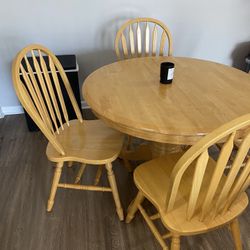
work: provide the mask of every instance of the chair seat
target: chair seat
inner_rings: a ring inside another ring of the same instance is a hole
[[[55,150],[51,143],[48,143],[46,152],[48,159],[54,162],[69,161],[73,161],[82,162],[88,164],[103,164],[114,161],[118,156],[121,150],[123,143],[123,134],[108,127],[102,121],[98,120],[85,120],[81,123],[77,120],[70,120],[70,126],[64,125],[64,130],[60,129],[60,134],[56,134],[56,138],[60,143],[65,151],[65,155],[62,155]]]
[[[244,211],[244,210],[248,204],[248,198],[246,193],[242,193],[230,208],[228,212],[222,215],[217,216],[215,219],[211,220],[200,221],[200,215],[199,210],[189,222],[186,218],[187,205],[192,183],[195,166],[190,167],[184,175],[177,195],[177,199],[173,210],[168,213],[164,212],[166,205],[166,200],[171,173],[177,161],[179,160],[183,153],[178,153],[176,154],[170,154],[154,160],[145,163],[141,165],[135,170],[134,179],[137,187],[145,196],[157,209],[161,216],[161,220],[168,229],[181,235],[186,235],[204,232],[220,226],[231,221]],[[211,178],[216,163],[211,157],[209,160],[200,194],[200,202],[197,207],[201,207],[205,192]],[[223,179],[220,185],[223,186]],[[224,181],[226,176],[223,177]]]

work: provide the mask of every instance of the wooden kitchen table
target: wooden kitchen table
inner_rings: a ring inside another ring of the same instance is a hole
[[[143,57],[119,61],[101,68],[92,73],[85,81],[83,85],[83,96],[89,105],[98,117],[112,127],[126,134],[154,142],[154,148],[160,148],[159,143],[163,143],[171,148],[169,144],[173,145],[192,145],[205,135],[221,125],[239,116],[250,112],[250,76],[240,70],[214,62],[190,58],[176,57]],[[175,63],[174,79],[172,84],[160,84],[159,80],[160,76],[160,63],[167,61]]]

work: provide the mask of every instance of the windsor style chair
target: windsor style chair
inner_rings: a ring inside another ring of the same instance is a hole
[[[128,21],[121,26],[117,33],[115,40],[115,49],[117,57],[119,60],[137,57],[157,56],[161,56],[165,55],[170,56],[172,55],[172,37],[166,25],[160,21],[156,19],[150,18],[136,18]],[[130,165],[128,160],[139,159],[147,160],[152,159],[152,155],[151,150],[148,145],[142,144],[138,147],[136,151],[131,150],[132,142],[132,137],[128,135],[127,139],[127,143],[124,145],[124,149],[121,155],[124,160],[125,165],[129,171],[132,171],[132,167]]]
[[[118,59],[123,59],[135,57],[148,56],[161,56],[165,55],[172,56],[172,38],[170,33],[168,29],[165,24],[158,20],[151,18],[135,18],[124,23],[118,31],[115,40],[115,49]],[[158,37],[160,33],[160,40]],[[168,43],[168,50],[166,48]]]
[[[136,211],[139,210],[153,233],[164,250],[168,248],[164,240],[171,237],[171,249],[175,250],[180,249],[180,236],[189,235],[193,235],[209,231],[228,224],[232,233],[236,249],[242,249],[238,221],[238,217],[248,205],[248,197],[245,191],[250,183],[250,159],[242,168],[242,164],[246,157],[250,147],[250,133],[246,130],[250,125],[250,113],[232,121],[218,128],[206,136],[184,153],[171,154],[145,163],[139,166],[134,173],[134,180],[139,191],[135,199],[129,207],[126,222],[129,223],[133,218]],[[241,138],[241,144],[234,161],[230,170],[225,170],[234,146],[234,139]],[[210,157],[209,148],[219,141],[224,143],[216,161]],[[149,216],[141,205],[145,197],[154,205],[157,210],[156,214]],[[160,218],[164,225],[169,232],[161,236],[153,221]]]
[[[52,185],[47,207],[47,211],[51,211],[53,206],[56,193],[58,187],[85,190],[108,192],[112,192],[116,207],[117,212],[120,220],[123,220],[123,212],[120,201],[115,178],[112,168],[112,163],[118,156],[121,150],[123,143],[123,135],[120,133],[108,127],[101,120],[84,120],[73,93],[67,77],[60,63],[54,54],[46,48],[37,44],[28,46],[20,51],[13,62],[12,69],[12,77],[16,93],[21,103],[31,117],[49,141],[46,152],[48,159],[56,164]],[[60,178],[64,162],[80,162],[81,166],[76,176],[75,183],[71,184],[65,183],[60,183]],[[79,183],[87,164],[98,165],[98,168],[94,185],[80,185]],[[69,121],[67,109],[62,92],[62,87],[66,89],[67,94],[70,100],[77,118]],[[106,166],[110,187],[104,187],[98,186],[102,166]]]

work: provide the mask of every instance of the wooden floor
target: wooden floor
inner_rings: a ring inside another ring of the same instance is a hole
[[[45,155],[46,141],[40,132],[31,133],[27,131],[24,115],[14,115],[0,119],[0,250],[100,250],[143,250],[161,249],[146,225],[142,217],[138,214],[131,224],[120,222],[115,212],[115,206],[110,193],[102,193],[98,192],[60,189],[57,194],[54,208],[51,213],[46,213],[46,204],[50,188],[53,169],[53,164],[48,161]],[[182,237],[181,242],[181,249],[209,250],[221,249],[226,250],[234,249],[232,239],[227,229],[221,229],[207,234],[190,237]],[[132,174],[128,173],[118,160],[115,164],[115,171],[123,207],[126,209],[136,193],[136,189],[133,183]],[[240,219],[240,224],[244,249],[250,249],[250,206]],[[65,168],[63,179],[72,182],[78,168],[77,164],[70,169]],[[83,181],[91,182],[94,177],[94,166],[89,166]],[[107,183],[105,174],[100,182]],[[151,210],[150,203],[146,208]]]

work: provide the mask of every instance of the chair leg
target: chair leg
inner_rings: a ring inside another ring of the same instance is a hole
[[[136,197],[130,204],[128,208],[128,212],[126,218],[126,223],[130,223],[132,219],[133,219],[135,214],[138,209],[138,205],[139,205],[143,202],[144,198],[143,194],[139,191]]]
[[[82,163],[80,168],[75,179],[75,182],[73,183],[77,184],[80,180],[86,167],[86,164],[84,163]]]
[[[171,250],[180,250],[180,236],[179,235],[175,235],[175,233],[172,237],[171,242]]]
[[[58,162],[56,167],[55,169],[52,185],[50,195],[48,201],[47,207],[47,211],[50,212],[52,209],[54,204],[54,200],[56,193],[57,189],[61,174],[63,165],[63,162]]]
[[[102,174],[103,169],[103,165],[100,165],[100,167],[99,165],[96,173],[96,176],[94,182],[95,187],[97,185],[98,185],[99,182]]]
[[[119,196],[116,183],[115,177],[112,169],[112,165],[111,163],[107,163],[106,166],[108,178],[112,192],[116,207],[116,209],[118,216],[121,221],[124,220],[124,216],[122,207],[121,205]]]
[[[242,250],[242,246],[240,233],[240,229],[238,219],[235,219],[230,223],[230,227],[234,242],[236,250]]]

